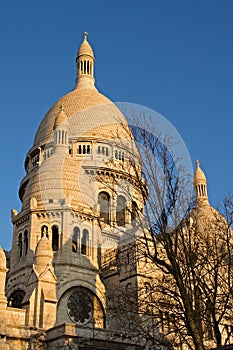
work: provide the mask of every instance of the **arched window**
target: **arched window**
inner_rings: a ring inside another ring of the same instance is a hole
[[[20,233],[18,237],[18,250],[19,258],[21,258],[23,253],[23,244],[22,237],[22,233]]]
[[[8,306],[15,308],[19,308],[22,309],[22,302],[26,293],[22,290],[18,289],[13,292],[8,300]]]
[[[41,237],[46,236],[48,238],[49,238],[48,231],[48,227],[45,225],[44,224],[41,228]]]
[[[52,228],[52,250],[54,251],[58,251],[59,247],[59,236],[58,227],[55,225],[53,225]]]
[[[89,233],[87,229],[84,229],[83,232],[81,244],[81,254],[86,255],[88,255],[88,245],[89,237]]]
[[[74,229],[72,237],[72,252],[79,253],[80,253],[80,229],[78,227],[74,227]]]
[[[116,221],[118,226],[125,226],[126,216],[126,199],[122,196],[118,196],[117,200],[116,217]]]
[[[100,192],[98,196],[98,202],[100,206],[100,217],[102,217],[103,218],[105,223],[108,224],[110,223],[110,197],[108,193],[106,192]]]
[[[26,256],[28,251],[28,232],[26,229],[24,232],[24,256]]]
[[[138,215],[138,210],[137,203],[134,201],[132,201],[131,217],[131,222],[133,226],[136,226],[136,219]]]

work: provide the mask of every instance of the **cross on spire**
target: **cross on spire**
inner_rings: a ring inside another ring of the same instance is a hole
[[[83,36],[84,40],[88,40],[87,39],[88,32],[85,31]]]

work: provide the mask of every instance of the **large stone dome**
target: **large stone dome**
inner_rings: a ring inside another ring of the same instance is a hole
[[[91,188],[87,174],[89,168],[99,169],[105,166],[113,157],[117,163],[113,166],[122,168],[121,158],[126,156],[126,145],[131,146],[133,138],[128,124],[124,116],[115,104],[97,90],[94,84],[94,58],[92,49],[87,40],[85,33],[83,42],[80,47],[76,61],[77,65],[77,84],[74,90],[61,97],[49,110],[42,120],[36,134],[33,146],[28,152],[25,163],[27,174],[20,184],[19,195],[25,209],[29,207],[31,198],[35,198],[39,207],[47,203],[58,202],[64,199],[76,208],[80,205],[87,210],[91,207],[95,207],[97,198],[93,195],[95,189]]]
[[[77,88],[64,96],[55,103],[47,113],[41,122],[34,140],[34,148],[45,144],[50,141],[53,134],[53,129],[55,121],[60,111],[62,105],[67,116],[70,127],[70,131],[69,134],[71,138],[81,136],[84,134],[90,133],[94,136],[96,130],[97,136],[110,138],[114,132],[114,126],[119,129],[120,123],[121,125],[122,131],[126,138],[129,138],[128,130],[126,133],[126,128],[127,122],[122,114],[115,104],[102,94],[98,92],[95,88],[89,89]]]
[[[34,140],[34,148],[46,145],[52,139],[55,122],[62,108],[67,117],[67,121],[69,125],[69,138],[72,140],[79,138],[81,136],[92,136],[95,138],[114,138],[120,134],[122,138],[131,139],[131,135],[127,126],[127,122],[122,114],[115,104],[97,90],[94,84],[94,55],[91,47],[87,40],[87,33],[85,32],[83,41],[79,48],[76,60],[77,66],[77,84],[74,90],[65,95],[56,102],[47,113],[41,122]]]

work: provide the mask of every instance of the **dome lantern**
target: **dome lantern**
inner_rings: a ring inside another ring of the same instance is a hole
[[[80,88],[87,89],[94,88],[94,81],[95,83],[94,74],[94,56],[93,51],[88,41],[87,42],[87,37],[88,33],[84,31],[83,40],[83,41],[79,48],[77,55],[76,61],[77,69],[77,75],[76,84],[77,82],[76,88]]]
[[[194,173],[194,176],[193,181],[195,193],[196,203],[203,203],[203,202],[208,204],[207,185],[207,180],[205,175],[203,171],[200,167],[200,163],[199,160],[196,160],[196,169]]]

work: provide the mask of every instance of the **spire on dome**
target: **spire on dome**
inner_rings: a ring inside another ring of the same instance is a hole
[[[55,153],[58,148],[61,149],[61,147],[65,150],[68,146],[68,138],[69,126],[67,114],[65,113],[64,108],[63,102],[61,102],[60,109],[60,110],[55,120],[54,125],[54,151]]]
[[[59,126],[63,124],[67,119],[67,116],[65,112],[64,111],[64,107],[63,102],[61,102],[60,109],[60,111],[58,115],[55,120],[54,126],[54,130],[55,129]]]
[[[207,180],[205,175],[203,171],[200,167],[200,163],[199,160],[196,160],[196,169],[194,173],[193,183],[195,192],[196,202],[201,203],[208,203],[207,186]]]
[[[95,83],[94,76],[94,56],[93,51],[91,46],[87,40],[87,37],[88,33],[84,31],[83,40],[83,41],[80,46],[78,51],[76,60],[77,68],[77,77],[76,81],[77,85],[76,87],[86,89],[90,88],[94,88],[94,81]]]

